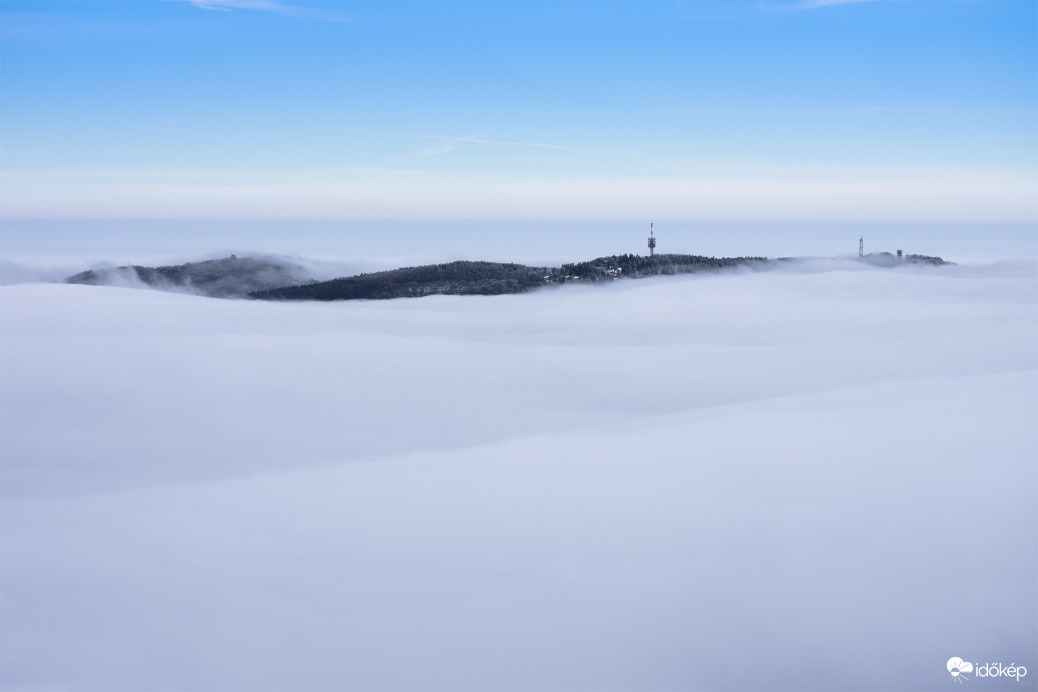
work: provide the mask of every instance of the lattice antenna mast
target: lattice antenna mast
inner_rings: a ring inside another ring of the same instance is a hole
[[[648,239],[648,245],[650,257],[654,257],[654,250],[656,246],[656,240],[654,237],[653,224],[654,223],[650,222],[650,235]]]
[[[863,257],[863,235],[859,240],[859,257]]]

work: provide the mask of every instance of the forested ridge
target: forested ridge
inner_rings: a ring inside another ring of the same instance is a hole
[[[417,297],[433,294],[474,294],[491,295],[521,292],[548,283],[551,270],[511,263],[499,263],[480,261],[456,261],[450,263],[403,268],[253,292],[248,296],[256,299],[315,300],[384,299],[402,297]]]
[[[650,257],[626,254],[598,258],[593,260],[554,267],[532,267],[520,264],[479,261],[458,261],[442,264],[403,268],[252,292],[248,297],[269,300],[318,300],[383,299],[441,294],[462,295],[492,295],[524,292],[541,286],[577,281],[593,282],[667,274],[689,273],[742,266],[760,266],[770,261],[762,257],[719,258],[691,255],[660,255]]]
[[[101,285],[144,285],[163,290],[176,290],[223,298],[245,297],[264,300],[311,300],[320,301],[414,297],[438,294],[461,295],[495,295],[525,292],[539,287],[574,282],[598,282],[666,275],[717,271],[741,267],[755,270],[801,260],[797,258],[733,257],[712,257],[683,254],[665,254],[650,256],[624,254],[607,256],[557,267],[538,267],[519,264],[482,261],[457,261],[439,264],[407,267],[324,280],[307,279],[310,274],[301,264],[287,259],[234,257],[161,267],[131,266],[88,270],[65,279],[70,283]],[[940,257],[910,254],[900,258],[883,251],[854,259],[876,266],[891,267],[908,264],[947,265]]]

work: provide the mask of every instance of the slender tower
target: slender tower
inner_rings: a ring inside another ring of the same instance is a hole
[[[656,240],[653,233],[653,224],[651,221],[650,226],[650,236],[648,240],[648,245],[650,257],[654,257],[654,251],[656,244]]]
[[[863,235],[859,240],[859,257],[863,257]]]

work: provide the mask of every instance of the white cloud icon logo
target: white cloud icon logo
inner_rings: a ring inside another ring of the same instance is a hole
[[[957,657],[953,657],[948,660],[947,665],[947,669],[953,678],[957,678],[960,674],[973,672],[973,664]]]

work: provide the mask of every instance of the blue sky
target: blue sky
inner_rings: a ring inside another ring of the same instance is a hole
[[[620,2],[309,2],[302,0],[168,0],[29,2],[0,1],[0,163],[5,191],[1,213],[9,217],[304,217],[573,218],[652,217],[724,220],[840,220],[1033,222],[1038,214],[1038,4],[1029,0],[959,0]]]

